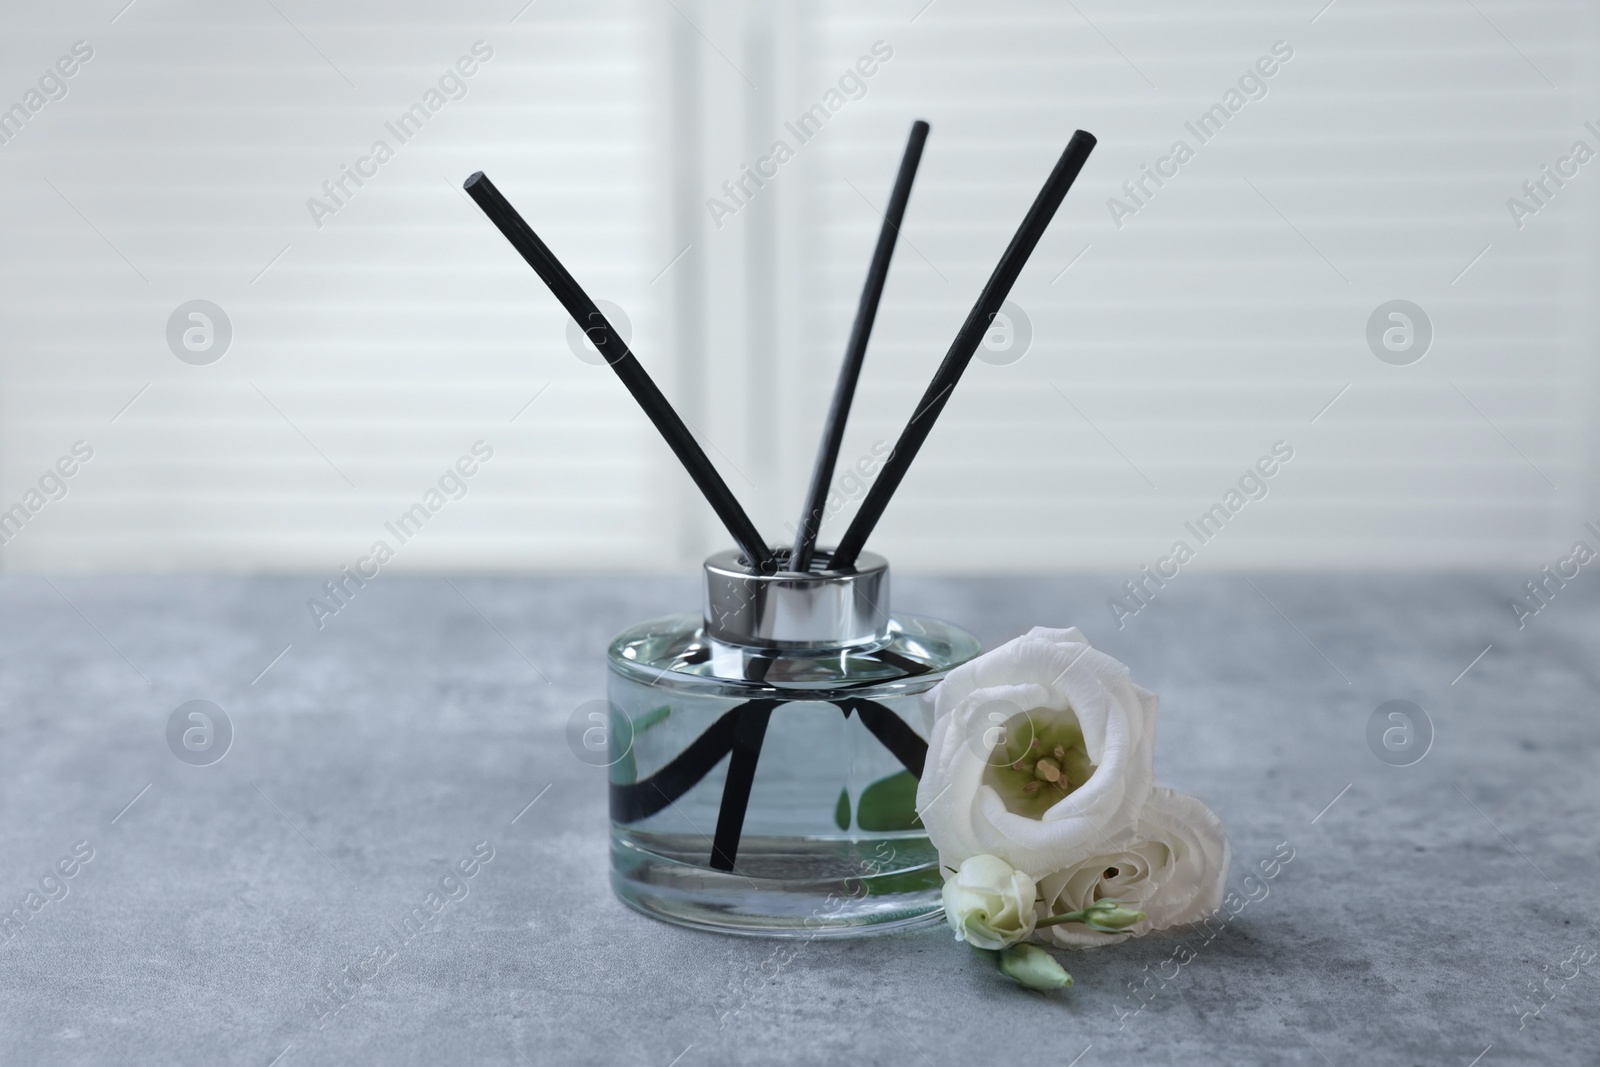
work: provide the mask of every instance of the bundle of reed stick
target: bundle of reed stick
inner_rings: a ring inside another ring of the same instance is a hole
[[[656,427],[729,532],[753,572],[768,575],[780,572],[845,571],[851,569],[1037,244],[1097,142],[1087,131],[1076,130],[978,297],[848,528],[830,553],[816,549],[825,502],[894,249],[929,129],[925,121],[914,122],[874,251],[830,407],[794,545],[788,549],[770,547],[664,395],[596,304],[481,170],[465,180],[464,189],[541,278],[605,359]]]

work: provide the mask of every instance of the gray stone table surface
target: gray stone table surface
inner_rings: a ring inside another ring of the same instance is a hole
[[[776,959],[775,943],[676,929],[626,910],[609,892],[604,780],[570,753],[563,732],[574,707],[603,693],[605,642],[627,624],[697,604],[692,578],[381,578],[317,630],[305,606],[321,578],[111,577],[0,580],[0,910],[12,915],[0,946],[0,1062],[7,1064],[754,1064],[1474,1064],[1595,1064],[1600,1002],[1596,649],[1600,647],[1600,600],[1580,578],[1519,629],[1507,604],[1524,575],[1184,576],[1118,631],[1106,607],[1113,579],[900,578],[896,607],[965,624],[990,647],[1035,625],[1077,625],[1161,696],[1157,778],[1209,802],[1231,832],[1234,886],[1285,842],[1294,857],[1215,934],[1189,928],[1064,958],[1077,986],[1046,996],[1010,986],[938,926],[873,939],[806,943]],[[1432,720],[1432,748],[1413,766],[1388,766],[1368,744],[1368,718],[1392,699],[1414,700]],[[173,710],[195,698],[217,703],[232,723],[231,749],[210,767],[181,763],[166,740]],[[386,926],[417,906],[473,851],[492,854],[416,938],[380,969],[367,963]],[[367,976],[337,1013],[326,990],[349,969]]]

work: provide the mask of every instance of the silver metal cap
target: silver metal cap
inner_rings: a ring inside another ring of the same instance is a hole
[[[734,645],[788,649],[848,647],[887,641],[889,633],[889,572],[887,560],[873,552],[861,551],[855,565],[846,571],[819,570],[804,574],[787,571],[765,576],[752,571],[736,548],[712,554],[705,562],[704,624],[708,636]],[[825,567],[828,553],[818,550],[817,561]]]

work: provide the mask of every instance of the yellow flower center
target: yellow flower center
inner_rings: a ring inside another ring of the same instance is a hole
[[[1096,769],[1089,758],[1081,729],[1069,710],[1066,721],[1044,721],[1045,711],[1034,714],[1019,714],[1006,722],[1004,740],[993,749],[984,776],[984,783],[995,789],[1009,812],[1038,819],[1051,807],[1086,782]]]

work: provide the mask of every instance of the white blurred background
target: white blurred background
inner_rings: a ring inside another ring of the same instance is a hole
[[[576,357],[557,303],[459,188],[482,168],[594,296],[624,308],[635,348],[771,540],[788,542],[871,248],[911,121],[932,124],[841,459],[841,469],[897,435],[1016,225],[1075,127],[1101,141],[1011,296],[1028,323],[998,330],[972,366],[870,544],[900,567],[946,572],[1099,570],[1132,574],[1184,539],[1201,569],[1478,567],[1548,563],[1599,516],[1596,356],[1600,159],[1530,201],[1522,188],[1584,143],[1600,152],[1595,5],[1468,0],[1217,3],[912,0],[868,4],[670,0],[400,2],[11,0],[0,7],[0,106],[19,104],[1,148],[0,509],[13,509],[0,564],[7,572],[337,570],[385,539],[402,570],[685,570],[729,539],[610,371]],[[1279,441],[1294,454],[1206,545],[1185,529]],[[386,528],[480,440],[494,455],[404,545]],[[1395,298],[1422,308],[1433,340],[1380,359],[1367,339],[1372,313]],[[168,340],[169,317],[197,298],[221,307],[233,336],[219,357],[216,337],[181,360]],[[783,139],[795,155],[734,214],[716,219],[706,202]],[[1184,126],[1221,102],[1276,44],[1283,59],[1205,144]],[[1121,190],[1182,138],[1196,153],[1139,205]],[[394,154],[335,204],[322,189],[381,140]],[[404,144],[387,127],[432,90],[439,107]],[[803,145],[784,124],[832,101],[823,128]],[[94,454],[67,479],[48,474],[79,441]],[[93,52],[67,79],[49,75],[79,41]],[[822,541],[835,539],[854,510],[850,483]],[[827,95],[877,45],[874,73]]]

